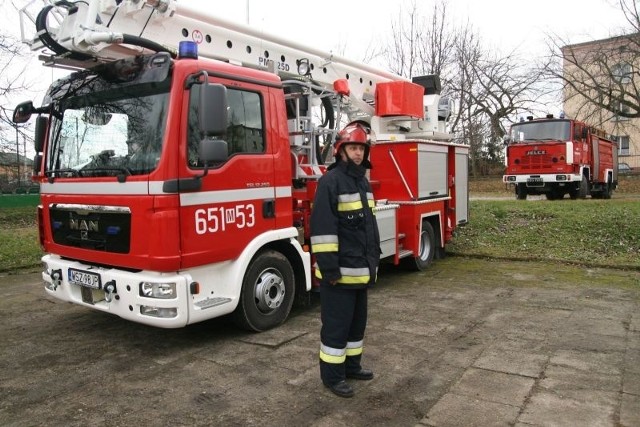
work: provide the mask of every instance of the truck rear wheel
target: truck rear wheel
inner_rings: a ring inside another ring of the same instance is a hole
[[[261,332],[279,325],[285,321],[289,314],[294,300],[295,287],[293,270],[291,264],[283,254],[272,250],[267,250],[257,254],[249,266],[244,277],[238,306],[233,314],[233,319],[238,327],[250,331]]]
[[[422,231],[420,237],[418,257],[408,258],[406,262],[409,267],[414,270],[422,271],[428,268],[433,261],[436,249],[436,242],[434,230],[432,226],[428,221],[424,221],[422,225]]]

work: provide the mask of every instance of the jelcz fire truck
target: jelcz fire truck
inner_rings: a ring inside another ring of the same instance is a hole
[[[545,195],[548,200],[562,199],[567,194],[573,199],[590,197],[610,199],[617,185],[617,173],[618,157],[617,144],[606,136],[605,132],[580,121],[549,116],[537,120],[531,116],[512,126],[509,134],[505,140],[505,160],[506,168],[503,182],[514,186],[517,199],[524,200],[529,195]]]
[[[45,64],[75,71],[52,84],[39,108],[29,101],[16,106],[14,121],[21,124],[36,114],[34,179],[41,184],[41,202],[37,210],[46,292],[55,298],[110,313],[132,321],[169,329],[229,314],[244,328],[260,332],[284,322],[295,300],[314,290],[313,257],[309,249],[309,219],[317,183],[331,160],[331,145],[340,127],[355,121],[369,127],[375,142],[369,154],[374,167],[369,176],[377,203],[375,210],[381,236],[382,258],[395,265],[407,262],[417,269],[425,269],[450,241],[456,228],[468,221],[468,147],[452,143],[445,125],[450,112],[441,98],[437,75],[408,79],[212,16],[169,0],[89,1],[46,3],[34,14],[27,6],[20,11],[24,29],[35,25],[35,37],[22,36]]]

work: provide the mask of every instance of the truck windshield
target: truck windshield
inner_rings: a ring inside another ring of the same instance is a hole
[[[50,139],[47,150],[46,174],[49,178],[62,177],[125,176],[147,174],[156,169],[160,156],[168,106],[169,78],[167,73],[158,73],[156,69],[151,77],[144,74],[149,72],[148,66],[131,71],[137,64],[123,62],[130,66],[126,71],[127,75],[114,77],[113,71],[99,74],[87,72],[77,73],[53,85],[48,94],[51,102],[52,120]],[[121,68],[123,63],[118,61]]]
[[[570,139],[570,122],[566,120],[549,120],[551,121],[527,122],[516,124],[512,126],[510,134],[512,142],[533,142],[556,141],[566,141]]]

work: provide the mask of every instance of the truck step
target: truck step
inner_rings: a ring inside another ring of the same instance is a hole
[[[403,257],[413,256],[413,252],[411,250],[405,249],[401,249],[398,254],[399,258],[405,258]]]

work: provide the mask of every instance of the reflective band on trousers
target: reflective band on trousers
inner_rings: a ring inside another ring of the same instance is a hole
[[[347,344],[346,351],[346,355],[349,356],[354,356],[359,355],[363,353],[363,340],[356,342],[348,342]]]
[[[347,349],[343,348],[344,349],[338,349],[334,348],[321,344],[320,351],[319,355],[321,360],[327,363],[334,364],[340,364],[345,362],[346,358]]]

